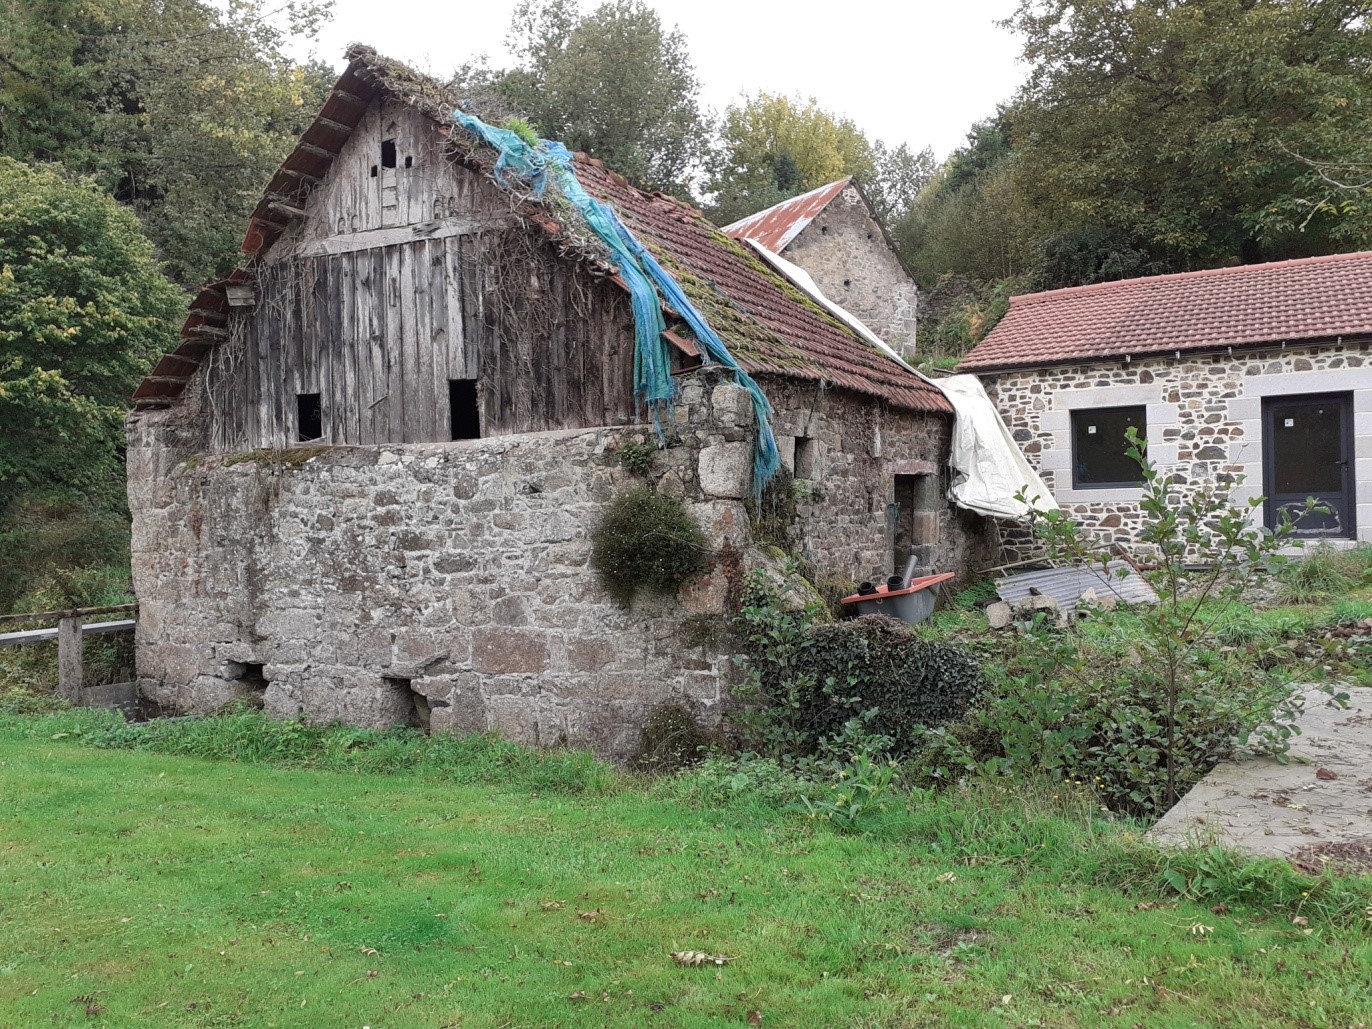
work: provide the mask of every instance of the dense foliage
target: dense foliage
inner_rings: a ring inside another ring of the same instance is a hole
[[[977,125],[900,221],[895,234],[924,288],[934,288],[944,275],[962,276],[981,284],[1012,278],[1017,291],[1056,288],[1137,276],[1358,249],[1372,240],[1372,79],[1368,78],[1370,29],[1365,5],[1344,0],[1154,0],[1024,0],[1008,25],[1022,37],[1030,75],[1022,91],[993,118]],[[991,317],[969,333],[941,329],[939,317],[921,317],[923,334],[961,350],[995,325]]]
[[[833,115],[812,98],[806,100],[763,92],[728,107],[721,118],[710,160],[705,191],[710,198],[709,214],[722,225],[843,177],[852,175],[863,185],[878,214],[884,220],[909,207],[933,173],[935,163],[931,150],[914,153],[904,144],[892,149],[879,140],[873,143],[851,119]]]
[[[656,492],[648,485],[637,485],[619,493],[612,499],[592,533],[591,564],[608,594],[620,605],[628,607],[639,590],[663,596],[672,594],[706,566],[707,541],[701,528],[680,500]]]
[[[1104,620],[1105,631],[1085,635],[1079,627],[1060,627],[1040,614],[1020,647],[997,662],[996,688],[970,717],[927,739],[926,766],[933,777],[956,777],[983,761],[1005,772],[1045,771],[1091,785],[1114,810],[1142,817],[1159,817],[1220,761],[1244,748],[1280,754],[1285,751],[1301,706],[1287,682],[1225,641],[1229,615],[1240,609],[1244,591],[1290,541],[1290,523],[1269,532],[1250,518],[1260,499],[1239,506],[1230,501],[1231,483],[1218,483],[1180,495],[1178,485],[1152,467],[1143,441],[1130,429],[1130,453],[1141,469],[1144,525],[1139,538],[1158,564],[1151,577],[1160,602],[1131,611],[1126,636],[1123,621]],[[1048,557],[1065,565],[1097,566],[1108,576],[1108,558],[1066,513],[1034,511],[1034,530]]]
[[[28,162],[59,162],[72,171],[93,176],[103,189],[138,213],[172,279],[189,288],[221,276],[236,265],[245,220],[271,174],[315,114],[335,76],[327,66],[296,64],[283,51],[290,36],[310,33],[329,8],[323,0],[236,0],[231,5],[198,0],[0,0],[0,154]]]
[[[984,688],[978,664],[955,645],[921,640],[904,624],[889,618],[864,618],[826,624],[814,610],[786,611],[775,589],[757,577],[750,579],[737,621],[749,667],[749,681],[741,695],[754,697],[761,704],[744,719],[755,743],[771,753],[794,756],[839,755],[850,750],[865,758],[875,752],[890,757],[906,757],[919,748],[925,729],[961,717]]]
[[[8,561],[18,560],[16,533],[60,563],[77,560],[97,542],[89,519],[118,514],[122,507],[122,424],[130,393],[158,355],[171,347],[181,296],[162,276],[135,217],[88,182],[73,182],[54,171],[31,168],[0,157],[0,499],[0,541]],[[89,516],[69,534],[45,524],[69,522],[61,511]],[[19,576],[10,574],[12,592]]]

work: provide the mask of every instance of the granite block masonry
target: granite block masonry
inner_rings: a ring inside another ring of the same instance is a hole
[[[655,439],[646,427],[571,429],[443,443],[323,447],[207,455],[194,395],[178,408],[141,412],[129,420],[129,490],[134,519],[132,568],[140,609],[136,657],[141,691],[170,711],[209,712],[237,699],[257,700],[273,715],[381,728],[412,723],[447,732],[494,731],[530,745],[575,744],[620,761],[636,753],[648,714],[663,703],[682,703],[705,725],[719,723],[735,673],[729,653],[691,642],[686,619],[723,616],[728,587],[724,560],[673,597],[639,597],[627,611],[609,601],[589,564],[591,529],[614,492],[636,481],[617,459],[621,445]],[[714,370],[686,376],[681,401],[667,425],[671,446],[656,452],[650,476],[659,490],[682,498],[716,548],[736,547],[746,568],[771,560],[756,546],[748,506],[754,427],[751,400]],[[799,515],[800,531],[830,568],[843,575],[867,574],[891,563],[877,435],[840,438],[833,405],[869,403],[830,396],[824,404],[800,395],[809,412],[802,427],[784,402],[777,423],[816,434],[834,473],[824,499],[809,500]],[[937,457],[947,425],[931,415],[926,439],[910,445]],[[948,554],[966,554],[969,545],[955,530]]]
[[[1372,359],[1364,344],[1342,342],[1253,351],[1189,354],[980,373],[980,377],[1030,463],[1034,464],[1064,510],[1103,542],[1129,548],[1136,543],[1145,516],[1139,506],[1139,487],[1074,489],[1071,458],[1071,412],[1132,404],[1145,407],[1149,456],[1159,470],[1177,482],[1180,495],[1219,483],[1235,483],[1231,499],[1241,505],[1266,493],[1261,405],[1267,399],[1348,392],[1353,400],[1357,541],[1372,541],[1372,460],[1372,413],[1372,388]],[[1025,539],[1024,554],[1033,548]]]

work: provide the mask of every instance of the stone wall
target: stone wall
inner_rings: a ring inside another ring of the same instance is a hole
[[[723,615],[732,574],[769,560],[755,544],[748,506],[755,426],[750,396],[711,369],[684,377],[681,400],[667,426],[671,446],[655,454],[649,475],[658,490],[684,500],[717,550],[713,568],[670,598],[639,597],[627,611],[609,601],[588,564],[591,529],[615,491],[636,481],[617,458],[622,445],[656,438],[643,426],[569,430],[433,444],[308,448],[206,456],[203,411],[193,391],[181,407],[135,415],[129,422],[129,493],[133,519],[133,577],[141,607],[137,638],[138,674],[144,694],[173,711],[209,712],[236,698],[258,700],[275,715],[380,727],[417,722],[438,731],[493,731],[530,744],[574,743],[616,760],[633,756],[647,715],[661,703],[682,702],[706,725],[719,721],[733,671],[727,652],[690,642],[692,617]],[[800,503],[792,538],[827,578],[885,575],[891,567],[890,486],[893,469],[916,468],[938,475],[949,443],[946,418],[889,412],[875,400],[770,382],[783,453],[794,466],[796,436],[813,439],[812,487]],[[939,562],[964,561],[982,545],[978,527],[944,511],[948,540],[937,547]]]
[[[1372,354],[1357,346],[1325,345],[1272,350],[1106,362],[981,374],[982,380],[1029,461],[1034,464],[1064,509],[1106,541],[1126,545],[1134,541],[1143,519],[1138,506],[1140,489],[1077,489],[1072,486],[1071,415],[1072,410],[1145,404],[1150,456],[1159,469],[1192,485],[1244,477],[1232,495],[1238,503],[1263,495],[1262,400],[1267,397],[1353,392],[1358,539],[1372,540]]]
[[[883,580],[895,570],[895,475],[930,475],[939,479],[938,497],[946,496],[948,459],[951,443],[951,420],[948,416],[895,409],[856,394],[788,380],[763,377],[762,382],[775,410],[774,427],[784,464],[800,481],[797,487],[796,548],[826,577]],[[941,501],[937,508],[936,542],[920,558],[922,569],[956,572],[964,581],[973,572],[994,563],[996,550],[993,523]],[[797,439],[806,450],[797,466]]]
[[[684,703],[706,724],[718,720],[729,675],[729,658],[683,642],[684,618],[722,610],[725,586],[720,569],[686,586],[680,598],[639,598],[627,612],[608,601],[588,566],[589,532],[613,491],[632,482],[615,453],[625,441],[651,438],[640,428],[570,430],[439,444],[301,449],[202,458],[184,445],[198,438],[192,411],[174,409],[140,415],[129,424],[129,491],[134,518],[133,575],[140,606],[137,665],[144,693],[174,711],[207,711],[254,692],[273,714],[383,727],[415,719],[417,694],[434,730],[493,730],[534,745],[569,741],[617,759],[633,755],[648,711],[669,700]],[[665,487],[681,495],[715,542],[747,543],[752,411],[743,390],[702,380],[688,384],[675,429],[681,442],[656,458]]]
[[[918,288],[886,241],[886,237],[858,191],[852,185],[833,201],[784,249],[783,256],[808,271],[828,298],[861,319],[870,329],[900,353],[909,356],[915,352]]]

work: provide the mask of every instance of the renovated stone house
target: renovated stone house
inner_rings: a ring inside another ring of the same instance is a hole
[[[804,269],[829,299],[857,317],[900,354],[910,358],[915,352],[918,287],[858,183],[848,176],[724,226],[724,232],[736,239],[752,241]]]
[[[679,199],[641,191],[594,159],[576,154],[569,168],[589,196],[607,207],[679,285],[685,301],[654,294],[665,327],[647,356],[665,363],[677,385],[676,403],[645,411],[634,396],[643,347],[626,275],[557,186],[538,196],[531,182],[499,171],[497,150],[453,120],[453,102],[436,83],[358,46],[320,113],[269,185],[246,230],[245,267],[195,298],[176,349],[140,385],[127,426],[139,686],[170,710],[205,711],[246,696],[278,714],[380,727],[408,722],[446,731],[495,730],[528,743],[574,742],[619,759],[633,754],[645,718],[660,703],[682,703],[707,724],[720,718],[731,674],[729,656],[694,625],[722,617],[745,569],[768,561],[758,535],[763,524],[823,576],[845,581],[885,575],[912,553],[926,566],[960,572],[989,562],[987,523],[943,500],[952,411],[941,392],[857,336]],[[590,533],[608,499],[636,481],[623,448],[661,439],[646,476],[658,491],[680,498],[707,532],[712,568],[671,598],[638,598],[627,611],[610,602],[588,562]],[[755,519],[754,453],[770,430],[784,467],[761,496],[771,517]],[[759,406],[747,378],[713,357],[684,316],[687,303],[698,311],[771,404]]]
[[[1015,297],[1005,317],[959,366],[980,376],[1029,460],[1036,465],[1061,506],[1109,541],[1128,545],[1140,527],[1138,467],[1125,456],[1125,432],[1131,426],[1147,439],[1149,455],[1161,471],[1196,486],[1242,478],[1235,499],[1266,498],[1258,515],[1269,528],[1316,497],[1327,511],[1300,519],[1295,534],[1320,541],[1372,540],[1372,251],[1112,282]]]

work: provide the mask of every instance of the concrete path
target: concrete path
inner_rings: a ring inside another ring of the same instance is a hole
[[[1287,765],[1268,758],[1223,763],[1211,772],[1150,830],[1150,837],[1160,842],[1180,844],[1218,840],[1254,855],[1289,857],[1302,850],[1338,850],[1349,844],[1363,851],[1372,841],[1372,689],[1350,687],[1350,705],[1346,710],[1327,706],[1327,696],[1317,690],[1306,691],[1306,709],[1300,720],[1303,734],[1294,739]]]

